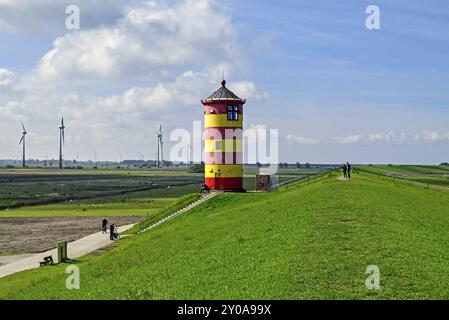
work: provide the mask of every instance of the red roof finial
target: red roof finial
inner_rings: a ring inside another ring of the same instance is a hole
[[[222,87],[225,87],[226,83],[226,80],[223,79],[221,82]]]

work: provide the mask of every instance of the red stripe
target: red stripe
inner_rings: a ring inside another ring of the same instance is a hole
[[[205,152],[204,156],[204,160],[205,164],[210,164],[208,165],[217,164],[215,165],[224,164],[243,164],[243,153],[241,152]]]
[[[226,128],[222,127],[224,128],[206,128],[204,132],[204,139],[207,140],[221,140],[226,139],[230,140],[234,139],[234,137],[238,140],[242,140],[243,138],[243,130],[240,126],[240,128]]]
[[[213,190],[242,190],[243,188],[243,178],[205,178],[205,184],[210,188]]]
[[[205,105],[204,108],[204,113],[207,114],[226,114],[228,111],[228,106],[238,106],[239,108],[239,114],[243,114],[243,105],[237,103],[230,102],[226,103],[216,103],[209,105]]]

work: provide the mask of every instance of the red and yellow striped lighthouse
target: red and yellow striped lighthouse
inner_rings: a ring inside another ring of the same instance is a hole
[[[204,106],[205,126],[205,183],[210,189],[216,190],[243,191],[243,106],[247,101],[240,98],[226,87],[226,81],[223,80],[219,89],[206,99],[201,101]]]

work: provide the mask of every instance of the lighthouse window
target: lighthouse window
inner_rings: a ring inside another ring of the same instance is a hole
[[[233,120],[233,106],[228,106],[227,109],[227,120],[229,121]]]
[[[227,120],[230,121],[238,121],[239,117],[239,113],[238,106],[228,106],[227,111]]]

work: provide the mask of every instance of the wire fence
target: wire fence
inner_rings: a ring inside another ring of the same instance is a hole
[[[308,174],[285,181],[274,186],[272,186],[278,189],[284,188],[287,189],[292,186],[295,185],[303,183],[307,183],[307,184],[313,181],[315,181],[319,178],[324,176],[330,173],[335,172],[339,169],[337,168],[330,168],[328,169],[327,169]]]

